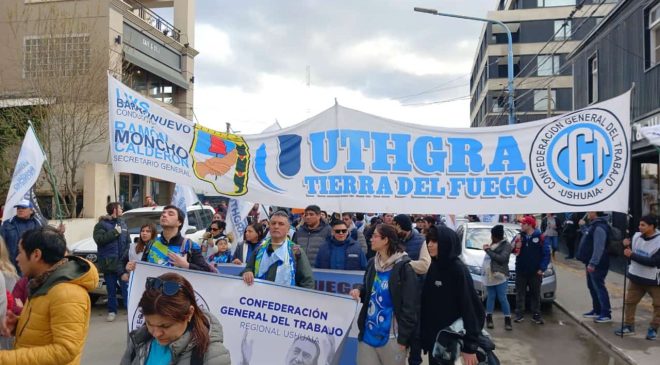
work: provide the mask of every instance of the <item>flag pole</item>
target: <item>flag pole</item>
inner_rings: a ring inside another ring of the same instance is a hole
[[[28,120],[29,127],[33,129],[35,136],[35,138],[44,156],[44,166],[48,175],[53,191],[55,195],[56,209],[56,217],[60,222],[61,225],[63,221],[62,216],[62,211],[60,203],[60,196],[57,187],[57,181],[53,173],[52,174],[52,169],[43,147],[36,133],[36,130],[32,124],[31,120]]]

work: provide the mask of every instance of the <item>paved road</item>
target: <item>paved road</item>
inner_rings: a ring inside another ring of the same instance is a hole
[[[529,320],[519,324],[514,324],[514,332],[505,332],[501,315],[496,314],[495,320],[496,328],[492,331],[497,347],[496,352],[503,364],[510,365],[545,365],[558,364],[562,365],[585,364],[624,365],[621,361],[599,344],[595,339],[560,310],[556,308],[545,313],[546,324],[542,326],[535,325]],[[121,311],[114,323],[105,322],[105,307],[99,304],[95,306],[92,315],[89,335],[83,356],[82,364],[107,365],[117,365],[125,349],[127,318],[125,312]]]

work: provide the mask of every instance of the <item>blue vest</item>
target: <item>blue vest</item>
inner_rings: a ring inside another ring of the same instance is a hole
[[[609,262],[608,247],[610,236],[610,225],[604,220],[599,217],[590,224],[589,227],[581,240],[577,255],[577,259],[587,265],[589,264],[594,250],[594,233],[597,228],[600,227],[606,232],[606,237],[601,257],[596,268],[601,269],[605,269],[609,268]]]

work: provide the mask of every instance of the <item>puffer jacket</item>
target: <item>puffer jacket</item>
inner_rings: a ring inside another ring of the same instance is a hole
[[[223,331],[222,326],[217,318],[211,314],[205,311],[204,314],[209,320],[210,325],[209,332],[210,341],[209,346],[204,356],[203,365],[231,365],[230,353],[223,343]],[[145,325],[138,329],[130,333],[128,346],[119,365],[141,365],[145,364],[149,353],[151,343],[153,338]],[[172,353],[172,365],[190,365],[195,344],[191,340],[191,336],[190,331],[186,331],[181,337],[168,346]]]
[[[27,219],[22,219],[15,216],[9,219],[5,220],[0,229],[0,234],[4,239],[10,255],[10,259],[16,268],[18,268],[16,260],[18,253],[18,243],[23,233],[30,230],[44,226],[47,222],[40,221],[34,214]]]
[[[107,215],[100,217],[98,222],[94,227],[93,238],[98,248],[98,252],[97,252],[99,260],[108,259],[114,259],[117,263],[117,267],[130,245],[130,238],[127,227],[124,221],[120,219],[114,218],[111,216]],[[118,233],[115,229],[116,224],[119,224],[121,228],[121,233]]]
[[[513,246],[509,243],[506,239],[499,242],[499,245],[494,249],[489,249],[484,252],[490,257],[491,261],[490,266],[492,272],[498,272],[504,274],[507,278],[509,275],[509,267],[508,265]]]
[[[297,244],[303,248],[308,258],[310,263],[315,263],[317,254],[320,248],[331,235],[331,229],[330,225],[321,220],[319,226],[313,229],[309,228],[304,224],[298,228],[292,240]]]
[[[0,351],[0,364],[7,365],[37,364],[42,365],[69,365],[80,364],[82,352],[88,332],[91,309],[89,292],[98,286],[99,278],[96,267],[88,261],[74,256],[67,256],[66,259],[56,264],[50,272],[41,277],[34,279],[29,291],[28,299],[16,326],[16,335],[15,350],[7,351]],[[40,281],[39,286],[33,286]]]

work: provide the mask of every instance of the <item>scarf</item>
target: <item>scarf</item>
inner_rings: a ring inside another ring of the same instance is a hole
[[[277,257],[277,261],[273,262],[262,270],[261,264],[263,260],[268,248],[271,244],[271,238],[269,237],[257,248],[257,252],[255,260],[255,267],[254,271],[258,279],[267,279],[268,269],[273,263],[278,265],[274,282],[278,284],[290,286],[295,286],[295,269],[296,271],[293,249],[294,244],[288,237],[281,247],[273,251],[270,256],[274,256],[277,253],[284,253],[284,257]]]
[[[374,265],[377,272],[383,272],[391,270],[396,263],[404,256],[408,256],[406,252],[397,252],[388,258],[383,262],[380,253],[376,253],[374,261]]]

